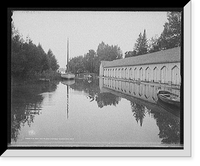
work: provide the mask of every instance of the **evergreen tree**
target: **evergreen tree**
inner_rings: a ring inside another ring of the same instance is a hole
[[[138,39],[136,41],[135,45],[134,50],[136,53],[136,55],[140,55],[145,54],[147,53],[148,47],[146,35],[146,30],[144,30],[143,36],[140,32]]]
[[[59,67],[59,66],[55,57],[52,51],[51,50],[50,48],[47,53],[48,59],[49,57],[50,68],[54,71],[56,71]]]
[[[56,71],[59,67],[59,66],[56,59],[51,50],[49,50],[47,54],[46,54],[41,45],[40,43],[37,47],[28,36],[25,42],[22,37],[19,33],[15,28],[13,22],[12,25],[11,46],[11,74],[13,77],[24,78],[24,79],[29,78],[35,78],[45,71],[47,71],[50,69],[54,71]]]
[[[138,39],[137,38],[134,48],[135,53],[136,51],[136,55],[140,54],[139,53],[142,41],[142,34],[140,32]]]
[[[164,25],[164,29],[159,39],[159,45],[160,49],[167,49],[176,47],[181,45],[181,12],[168,12],[167,15],[168,23],[167,21]]]
[[[141,45],[139,50],[139,54],[137,55],[142,54],[146,54],[147,52],[148,45],[147,42],[146,34],[146,30],[144,30],[144,33],[143,33]]]

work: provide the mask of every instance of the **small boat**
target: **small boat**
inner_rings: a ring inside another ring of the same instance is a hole
[[[62,74],[61,73],[61,77],[65,79],[70,79],[68,80],[73,79],[75,78],[75,74],[67,72]]]
[[[166,103],[172,105],[179,107],[180,107],[180,98],[179,96],[168,91],[160,90],[157,92],[158,99],[162,100],[161,101]]]

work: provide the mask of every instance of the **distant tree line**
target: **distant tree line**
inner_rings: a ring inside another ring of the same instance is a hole
[[[143,35],[140,32],[138,39],[137,39],[133,49],[134,50],[125,52],[125,58],[129,57],[136,56],[148,53],[150,53],[162,50],[173,48],[181,45],[181,12],[168,12],[167,14],[167,18],[168,22],[165,23],[164,26],[163,32],[161,33],[160,37],[153,37],[148,41],[146,37],[146,30],[144,30]]]
[[[115,46],[106,44],[102,41],[98,46],[96,53],[93,49],[92,51],[92,49],[87,52],[89,53],[84,54],[84,56],[81,55],[70,59],[69,64],[69,70],[72,72],[77,74],[82,73],[94,73],[98,74],[99,72],[99,67],[102,60],[109,61],[116,60],[114,59],[119,59],[123,58],[121,49],[116,44]]]
[[[35,45],[29,37],[27,37],[25,41],[19,33],[19,31],[15,29],[14,24],[12,24],[11,45],[11,76],[19,78],[34,78],[47,75],[47,74],[51,74],[56,72],[56,71],[59,67],[58,63],[53,52],[49,49],[47,53],[46,54],[41,45],[42,44]]]
[[[163,32],[161,33],[160,37],[152,37],[149,41],[146,36],[146,31],[144,28],[144,32],[139,34],[139,36],[136,41],[134,45],[133,50],[125,52],[124,58],[136,56],[154,52],[162,50],[168,49],[182,45],[181,44],[181,12],[168,12],[167,14],[167,18],[168,22],[165,23],[164,26]],[[99,72],[100,61],[110,61],[123,58],[122,52],[119,46],[115,45],[116,46],[106,44],[102,41],[98,46],[97,50],[89,50],[88,53],[70,59],[69,64],[69,70],[74,73],[78,74],[79,73],[94,73],[98,74]]]

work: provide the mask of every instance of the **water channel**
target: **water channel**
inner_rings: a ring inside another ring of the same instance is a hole
[[[139,83],[141,84],[105,78],[98,78],[89,80],[85,79],[78,79],[70,81],[40,82],[12,86],[11,89],[11,147],[29,147],[33,146],[52,147],[182,147],[181,113],[183,111],[179,108],[169,107],[158,102],[156,93],[158,88],[165,89],[180,95],[180,90],[158,85]]]

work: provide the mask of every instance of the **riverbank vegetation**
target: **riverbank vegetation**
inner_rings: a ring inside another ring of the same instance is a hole
[[[133,50],[126,51],[124,55],[124,58],[132,57],[154,52],[167,49],[173,48],[179,46],[181,46],[181,12],[168,12],[167,15],[167,20],[168,20],[163,26],[164,28],[160,36],[156,36],[151,38],[152,39],[147,39],[146,31],[144,28],[144,32],[139,34],[139,36],[136,41],[133,45]],[[94,73],[98,75],[99,73],[100,62],[103,61],[110,61],[123,58],[122,52],[119,46],[117,45],[111,45],[111,46],[102,42],[98,45],[98,46],[97,50],[89,50],[88,53],[72,58],[69,63],[69,67],[72,72],[77,74],[84,73]]]
[[[59,73],[56,72],[59,67],[58,63],[53,52],[49,49],[47,53],[44,51],[40,43],[37,45],[34,44],[31,39],[27,37],[26,40],[23,39],[18,30],[15,29],[14,24],[12,24],[11,48],[11,76],[12,78],[29,80],[36,80],[41,78],[51,79],[55,79],[59,78]]]
[[[84,54],[84,56],[81,55],[70,59],[69,64],[69,68],[72,72],[77,74],[82,73],[94,73],[98,75],[99,71],[99,68],[101,61],[111,61],[116,59],[120,59],[124,56],[122,56],[122,52],[119,46],[115,45],[111,45],[106,44],[102,41],[98,46],[97,51],[93,50],[92,49],[87,52],[89,53]]]

